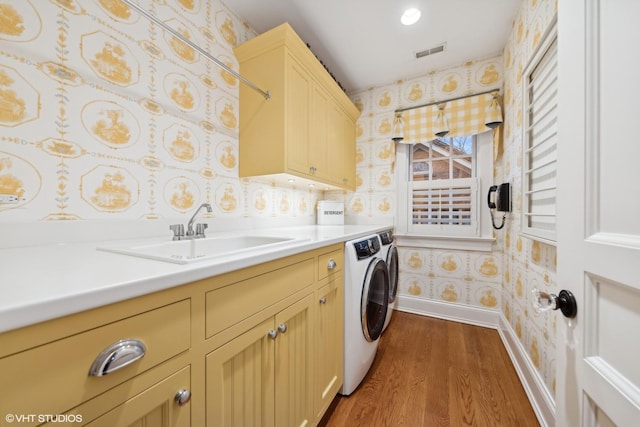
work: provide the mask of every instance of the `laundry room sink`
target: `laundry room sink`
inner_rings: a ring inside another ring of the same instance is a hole
[[[305,240],[287,237],[248,235],[238,235],[234,236],[225,236],[175,241],[149,242],[136,242],[121,244],[100,246],[96,249],[128,255],[165,261],[175,263],[184,264],[222,257],[237,255],[244,252],[250,252],[277,248]]]

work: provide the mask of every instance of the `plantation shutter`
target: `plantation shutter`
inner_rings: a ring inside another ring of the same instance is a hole
[[[556,237],[556,201],[557,137],[557,39],[554,39],[543,52],[540,57],[525,74],[525,110],[523,168],[523,233],[534,238],[554,242]]]
[[[429,233],[445,231],[449,234],[458,235],[475,235],[477,231],[477,178],[468,178],[464,179],[439,180],[431,181],[413,181],[411,187],[411,201],[412,205],[410,227],[411,231]]]

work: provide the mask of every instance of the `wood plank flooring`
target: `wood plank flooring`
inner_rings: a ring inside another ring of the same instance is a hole
[[[321,427],[361,426],[418,427],[458,426],[540,426],[497,331],[490,329],[396,311],[388,328],[382,336],[374,364],[361,385],[350,397],[337,396],[321,423]]]

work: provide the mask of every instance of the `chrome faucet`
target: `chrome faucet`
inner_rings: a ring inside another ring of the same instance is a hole
[[[212,211],[211,205],[208,203],[202,203],[198,208],[189,221],[187,225],[187,230],[185,235],[184,227],[182,224],[178,224],[170,225],[170,229],[174,232],[173,240],[194,239],[207,237],[205,235],[205,231],[209,224],[203,223],[197,223],[194,232],[193,225],[197,216],[203,208],[206,208],[207,212],[211,213]]]

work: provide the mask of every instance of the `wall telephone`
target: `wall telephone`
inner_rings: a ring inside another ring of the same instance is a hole
[[[505,223],[506,213],[511,211],[510,183],[504,183],[499,185],[492,185],[489,189],[487,196],[487,201],[490,211],[492,220],[492,224],[495,229],[502,229]],[[496,226],[493,214],[495,210],[505,212],[502,219],[502,223],[500,226]]]

